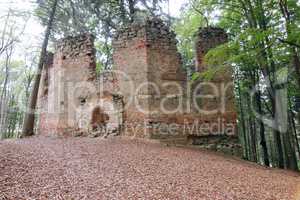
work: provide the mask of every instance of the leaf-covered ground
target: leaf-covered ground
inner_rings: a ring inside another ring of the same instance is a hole
[[[0,141],[0,199],[108,199],[169,199],[238,200],[299,200],[300,198],[295,196],[300,180],[298,173],[281,170],[269,169],[244,161],[230,158],[210,152],[176,147],[169,147],[154,143],[134,140],[116,138],[110,139],[78,138],[55,139],[40,137],[36,137],[28,139]]]

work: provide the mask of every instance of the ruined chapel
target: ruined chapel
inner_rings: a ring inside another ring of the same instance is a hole
[[[94,37],[90,34],[85,34],[64,38],[57,42],[54,54],[49,53],[43,70],[38,98],[38,106],[40,110],[38,125],[38,133],[45,135],[67,136],[92,134],[104,127],[109,133],[124,136],[133,136],[137,138],[190,140],[194,143],[205,140],[214,142],[219,138],[237,138],[236,123],[237,114],[235,109],[232,80],[232,73],[228,70],[216,73],[212,80],[207,83],[203,80],[192,81],[188,78],[187,73],[183,68],[180,55],[177,50],[177,45],[176,35],[159,19],[148,19],[142,22],[134,23],[118,32],[113,40],[113,70],[96,72],[96,59],[94,45]],[[220,28],[209,27],[200,29],[197,34],[195,43],[196,57],[196,64],[195,71],[204,72],[208,67],[204,61],[204,57],[209,50],[219,45],[227,42],[228,38],[226,32]],[[210,136],[214,140],[209,140]]]

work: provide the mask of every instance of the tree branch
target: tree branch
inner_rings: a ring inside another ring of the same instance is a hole
[[[282,43],[287,44],[294,47],[299,48],[300,48],[300,45],[290,41],[279,38],[276,38]]]

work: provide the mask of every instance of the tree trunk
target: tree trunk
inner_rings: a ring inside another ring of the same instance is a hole
[[[6,49],[5,69],[5,76],[1,94],[0,101],[0,134],[2,134],[6,133],[7,121],[8,103],[9,102],[7,97],[9,96],[7,95],[8,91],[7,88],[8,90],[9,76],[9,67],[10,61],[12,54],[13,50],[13,46],[10,46],[10,48]],[[6,137],[2,135],[2,138],[6,138]]]
[[[152,3],[152,8],[154,15],[155,13],[158,9],[158,0],[153,0]]]
[[[256,143],[256,136],[255,123],[256,123],[251,114],[249,114],[248,117],[248,126],[249,130],[248,137],[249,145],[250,161],[257,162],[257,158]],[[246,97],[248,108],[250,111],[251,109],[251,100],[249,96]]]
[[[276,98],[276,90],[274,86],[274,83],[276,83],[276,79],[275,75],[276,69],[273,55],[272,50],[268,47],[270,47],[270,41],[268,36],[264,36],[264,42],[261,43],[261,49],[260,53],[259,53],[262,59],[260,63],[264,78],[269,81],[269,86],[267,89],[272,109],[271,113],[273,118],[275,122],[276,127],[273,127],[273,132],[275,141],[275,145],[277,150],[278,160],[278,165],[280,168],[284,168],[285,164],[284,163],[284,157],[286,156],[284,150],[284,143],[283,139],[282,134],[279,130],[279,125],[281,122],[277,120],[276,112],[278,108],[277,105],[281,104],[279,103],[280,99]],[[265,10],[263,6],[263,1],[257,1],[258,17],[258,28],[264,31],[268,30],[267,22],[265,14]]]
[[[265,131],[265,127],[263,121],[260,120],[259,124],[260,128],[260,145],[263,151],[263,155],[264,165],[269,166],[270,166],[269,158],[268,154],[268,150],[266,140]],[[258,113],[261,114],[262,114],[261,97],[260,91],[258,91],[255,96],[256,100],[256,102],[258,109]]]
[[[127,19],[125,5],[124,0],[119,0],[119,4],[121,17],[124,21],[125,20]]]
[[[37,100],[38,92],[41,76],[41,74],[43,67],[46,55],[47,48],[49,39],[53,24],[56,10],[57,6],[59,0],[54,0],[48,22],[43,43],[42,48],[38,65],[38,68],[33,87],[29,102],[28,110],[25,114],[25,118],[24,120],[22,132],[22,136],[31,136],[35,133],[34,132],[35,112]]]
[[[279,0],[279,6],[281,10],[281,12],[285,20],[285,27],[287,35],[287,38],[289,38],[291,34],[291,31],[289,27],[292,24],[291,15],[286,1]],[[300,60],[298,55],[297,50],[293,45],[292,47],[291,45],[290,50],[292,57],[293,62],[295,71],[297,76],[298,87],[300,87]]]
[[[237,78],[238,92],[238,96],[239,96],[238,100],[240,113],[239,118],[240,116],[240,121],[239,123],[242,127],[242,129],[241,133],[243,137],[242,137],[244,145],[243,144],[244,148],[244,157],[247,158],[248,156],[248,150],[247,145],[248,147],[247,139],[247,135],[246,137],[247,132],[245,123],[245,119],[243,106],[242,99],[243,101],[242,96],[240,82],[239,78]]]
[[[289,114],[289,120],[290,122],[293,135],[292,136],[294,139],[294,144],[296,150],[297,148],[296,160],[298,159],[299,161],[300,151],[300,146],[298,138],[296,125],[295,122],[292,111],[290,109]],[[298,153],[298,157],[297,159],[297,155]],[[299,168],[298,170],[300,170]]]
[[[136,4],[135,0],[128,0],[129,8],[130,22],[133,22],[135,17],[135,2]]]

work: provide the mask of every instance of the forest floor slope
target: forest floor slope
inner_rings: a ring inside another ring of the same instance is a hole
[[[139,199],[183,199],[226,200],[283,200],[300,199],[294,196],[300,183],[300,176],[296,173],[288,171],[273,169],[269,169],[244,161],[227,157],[210,152],[178,147],[169,147],[156,143],[120,138],[103,139],[99,138],[56,138],[35,137],[19,140],[6,140],[0,142],[0,199]]]

